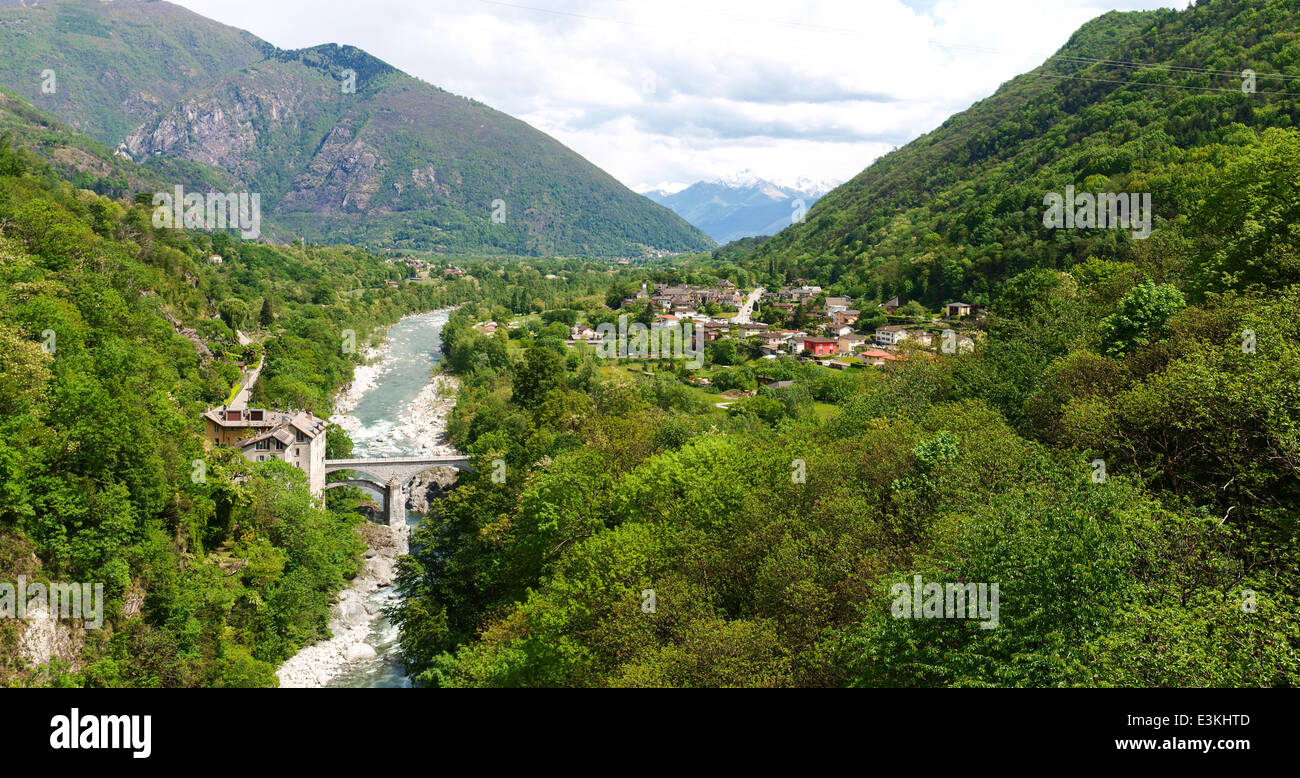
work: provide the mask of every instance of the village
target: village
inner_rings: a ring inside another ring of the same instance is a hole
[[[963,301],[948,303],[939,314],[919,316],[903,310],[908,304],[897,296],[873,307],[877,313],[866,321],[849,297],[827,295],[819,286],[786,287],[774,292],[758,289],[748,295],[726,279],[713,287],[673,285],[649,289],[646,283],[636,295],[622,300],[622,310],[638,313],[648,304],[655,312],[650,324],[663,328],[689,323],[701,331],[705,345],[724,338],[742,342],[756,357],[770,359],[789,356],[835,369],[866,366],[879,367],[902,358],[915,349],[947,353],[972,352],[984,311]],[[581,341],[592,347],[600,346],[602,336],[590,323],[572,326],[569,343]],[[869,321],[888,322],[880,326],[864,328]]]
[[[771,290],[761,287],[745,289],[726,279],[708,284],[671,283],[656,285],[644,279],[639,288],[596,309],[544,311],[479,322],[473,327],[487,337],[503,337],[510,352],[519,355],[529,346],[547,346],[568,355],[571,362],[592,354],[599,359],[599,373],[608,378],[669,376],[683,384],[700,401],[727,411],[739,410],[747,399],[759,395],[804,397],[816,415],[828,418],[860,376],[914,359],[932,359],[973,352],[982,339],[985,311],[973,304],[957,300],[930,311],[917,302],[894,297],[883,302],[859,301],[801,282]],[[685,348],[669,353],[667,337]],[[635,346],[639,337],[651,344],[648,348]],[[838,373],[845,381],[831,380]]]

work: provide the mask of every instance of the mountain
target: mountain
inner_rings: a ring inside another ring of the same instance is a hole
[[[194,190],[248,191],[260,194],[268,237],[431,251],[638,256],[648,249],[687,251],[711,247],[708,237],[665,208],[648,202],[559,142],[506,114],[413,78],[359,49],[331,44],[290,52],[167,3],[120,0],[111,4],[66,0],[21,7],[13,0],[0,0],[0,52],[4,52],[0,81],[39,107],[154,171],[164,182]],[[53,69],[58,89],[46,95],[39,73]]]
[[[133,163],[102,144],[70,129],[54,117],[34,107],[11,91],[0,87],[0,131],[48,162],[54,172],[78,188],[121,199],[133,192],[161,189],[166,185],[156,173]]]
[[[166,2],[38,2],[34,0],[0,0],[0,82],[64,121],[70,127],[113,147],[142,123],[156,117],[189,92],[204,85],[217,76],[267,58],[276,48],[254,36]],[[55,79],[42,91],[44,70],[53,70]]]
[[[1087,23],[1045,64],[1004,84],[995,94],[947,120],[937,129],[885,156],[816,203],[805,221],[731,258],[773,280],[804,278],[858,297],[880,300],[898,294],[933,304],[956,299],[987,304],[1003,281],[1031,268],[1067,269],[1091,256],[1127,260],[1159,253],[1168,264],[1180,251],[1167,247],[1166,228],[1195,214],[1200,190],[1211,170],[1255,144],[1268,127],[1294,127],[1300,120],[1296,83],[1300,11],[1294,3],[1205,0],[1183,11],[1111,12]],[[1151,193],[1155,234],[1148,240],[1135,239],[1125,231],[1048,229],[1042,222],[1045,196],[1071,185],[1080,191]],[[1239,72],[1248,67],[1257,72],[1257,93],[1244,95]]]
[[[699,182],[678,191],[652,190],[642,193],[647,197],[669,208],[722,245],[746,237],[773,235],[789,226],[801,209],[805,211],[835,184],[800,179],[787,185],[762,179],[747,170],[735,175],[708,182]]]

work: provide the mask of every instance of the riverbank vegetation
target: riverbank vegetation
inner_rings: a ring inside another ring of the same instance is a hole
[[[1124,238],[1071,265],[1030,267],[997,285],[973,351],[902,358],[843,387],[829,415],[800,413],[798,400],[767,391],[724,412],[692,395],[675,364],[612,373],[594,354],[547,339],[544,327],[487,335],[472,326],[495,313],[464,307],[445,331],[448,360],[464,384],[450,427],[455,443],[480,463],[418,532],[400,583],[407,598],[398,611],[404,655],[420,683],[431,686],[1292,686],[1300,682],[1297,521],[1300,511],[1299,327],[1292,182],[1300,179],[1300,134],[1291,129],[1241,133],[1237,147],[1173,175],[1189,211],[1172,214],[1145,243]],[[993,629],[972,618],[896,618],[892,589],[919,576],[929,582],[999,584],[1001,616]],[[745,265],[723,256],[694,261],[693,271],[738,278]],[[833,275],[828,293],[847,291]]]
[[[986,343],[974,354],[908,360],[864,375],[824,422],[767,391],[732,413],[698,401],[674,374],[607,376],[593,356],[536,342],[513,352],[504,330],[486,337],[471,325],[489,313],[467,305],[453,316],[443,340],[464,387],[449,427],[455,443],[480,463],[417,531],[401,580],[406,599],[397,612],[405,657],[421,683],[435,686],[788,685],[1293,685],[1298,676],[1293,413],[1297,290],[1273,298],[1240,290],[1189,306],[1154,325],[1122,355],[1107,357],[1108,317],[1129,311],[1114,282],[1133,268],[1099,260],[1070,273],[1038,271],[1016,281],[995,307]],[[999,582],[1001,615],[995,630],[973,621],[892,618],[890,587],[920,574],[925,581]],[[1256,352],[1242,353],[1241,332],[1257,333]]]
[[[76,631],[68,647],[38,670],[24,663],[17,641],[22,625],[11,618],[0,621],[0,686],[35,684],[107,686],[273,686],[275,666],[299,648],[324,636],[330,598],[356,570],[360,548],[350,516],[314,506],[300,471],[283,464],[254,465],[227,451],[204,449],[200,413],[226,400],[242,371],[266,355],[266,367],[253,395],[255,403],[330,413],[333,395],[347,380],[369,333],[409,312],[443,307],[467,291],[450,284],[387,286],[406,271],[352,248],[253,244],[220,235],[152,228],[147,205],[105,198],[67,184],[44,162],[2,138],[0,142],[0,501],[0,580],[104,582],[107,620],[100,631]],[[343,348],[348,330],[360,334],[356,349]],[[241,346],[237,328],[253,342]]]

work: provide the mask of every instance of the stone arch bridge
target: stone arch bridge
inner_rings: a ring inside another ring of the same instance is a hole
[[[472,471],[470,457],[462,455],[447,455],[444,456],[325,460],[325,473],[348,471],[356,473],[357,477],[351,479],[326,483],[324,490],[344,486],[368,486],[378,489],[384,496],[384,514],[389,525],[396,526],[405,521],[405,503],[403,491],[408,483],[419,474],[436,468],[451,467],[461,471]]]

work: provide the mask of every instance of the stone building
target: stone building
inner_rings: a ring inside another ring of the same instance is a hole
[[[225,446],[239,449],[247,460],[257,462],[279,459],[294,465],[306,473],[312,494],[318,498],[323,495],[325,480],[326,421],[319,419],[308,411],[290,411],[222,406],[204,413],[205,439],[215,446]]]

